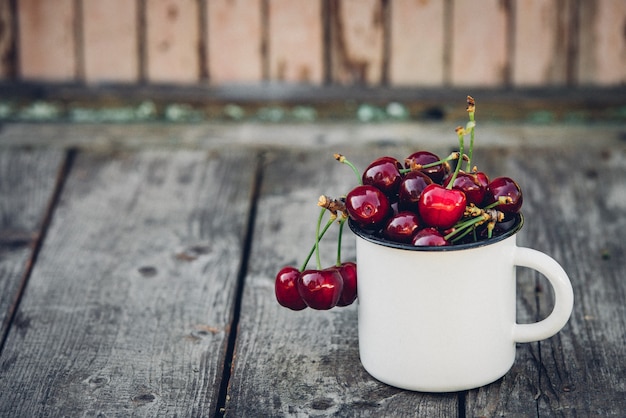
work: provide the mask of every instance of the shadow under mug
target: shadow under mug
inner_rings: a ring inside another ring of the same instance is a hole
[[[447,392],[471,389],[494,382],[506,374],[514,364],[516,344],[546,339],[559,332],[569,319],[573,306],[573,290],[567,274],[555,260],[542,252],[516,245],[516,235],[523,225],[523,216],[519,214],[514,227],[502,235],[485,241],[444,247],[416,247],[382,240],[367,233],[350,221],[350,227],[357,237],[356,252],[358,271],[358,327],[360,360],[366,371],[380,381],[399,388],[427,392]],[[551,314],[539,322],[528,324],[516,324],[516,266],[530,267],[546,277],[554,289],[555,303]]]

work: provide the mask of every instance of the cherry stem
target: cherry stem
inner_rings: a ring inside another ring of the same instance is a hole
[[[502,204],[506,204],[511,198],[506,196],[503,196],[494,202],[484,207],[483,210],[487,210],[492,209]]]
[[[449,156],[445,158],[431,163],[420,165],[418,166],[420,170],[429,168],[437,166],[452,160],[458,160],[458,159],[466,157],[467,156],[463,156],[458,152],[454,152],[449,155]],[[402,174],[405,174],[410,172],[414,170],[411,168],[405,168],[398,171]]]
[[[470,122],[467,125],[470,131],[470,145],[468,155],[467,168],[467,172],[470,172],[472,168],[473,150],[474,146],[475,128],[474,112],[470,110],[469,114],[469,118]]]
[[[468,160],[467,165],[467,171],[470,172],[472,168],[473,150],[474,145],[475,117],[475,112],[476,106],[475,101],[473,97],[468,95],[467,98],[467,110],[469,117],[469,121],[466,127],[466,131],[469,130],[471,138],[470,141],[470,147]]]
[[[493,235],[493,230],[495,226],[495,222],[493,221],[492,221],[488,224],[487,228],[488,234],[488,239],[491,239]]]
[[[484,215],[481,215],[462,222],[456,225],[453,231],[444,236],[445,240],[449,240],[454,237],[461,232],[465,231],[466,232],[462,235],[457,238],[465,236],[470,230],[464,231],[467,229],[480,222],[484,222],[487,220]]]
[[[459,127],[456,130],[459,140],[459,156],[462,156],[464,151],[464,136],[465,134],[463,128]],[[452,190],[455,180],[459,173],[462,161],[460,159],[456,165],[455,170],[450,181],[447,186],[447,190]]]
[[[336,153],[335,155],[334,153],[334,158],[338,161],[349,166],[352,169],[356,176],[358,181],[359,185],[362,185],[362,179],[361,175],[358,170],[353,163],[348,160],[344,155]]]
[[[474,231],[476,230],[468,227],[467,227],[464,232],[457,236],[454,236],[454,234],[453,234],[454,238],[451,241],[454,243],[461,239],[467,235],[474,230]]]
[[[320,238],[319,238],[321,223],[326,210],[324,207],[320,212],[316,228],[316,234],[315,249],[316,257],[317,269],[321,271],[321,261],[320,257],[319,246]]]
[[[318,235],[318,237],[315,243],[312,247],[310,251],[300,269],[300,272],[304,271],[306,268],[312,256],[315,252],[318,247],[319,240],[321,240],[326,232],[330,227],[333,223],[333,219],[330,219],[322,230]]]
[[[493,209],[494,208],[500,205],[502,203],[498,200],[496,200],[496,201],[484,207],[483,210]]]
[[[339,221],[339,228],[337,246],[337,258],[336,265],[337,267],[341,266],[341,256],[342,238],[344,225],[346,221],[349,218],[345,217]]]

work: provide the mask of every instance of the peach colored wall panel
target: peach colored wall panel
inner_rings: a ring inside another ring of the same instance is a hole
[[[216,84],[236,82],[247,83],[260,82],[263,78],[262,45],[262,9],[260,0],[209,0],[207,6],[208,18],[208,60],[209,76],[212,84]]]
[[[328,82],[344,85],[438,87],[479,87],[622,86],[626,84],[626,0],[234,0],[17,0],[0,2],[0,79],[52,82],[77,82],[167,83],[256,84],[269,81],[318,85]]]
[[[555,77],[555,59],[558,48],[557,41],[557,17],[556,2],[549,0],[525,0],[523,3],[519,2],[515,3],[516,28],[515,41],[513,45],[514,51],[512,75],[513,84],[521,86],[540,85],[546,83],[550,84],[558,81]]]
[[[453,37],[452,42],[450,77],[453,85],[464,86],[468,85],[489,87],[503,85],[507,61],[506,11],[501,0],[483,0],[479,1],[465,0],[454,0],[453,5],[452,32]]]
[[[200,66],[199,57],[200,35],[198,2],[194,0],[146,0],[146,20],[147,77],[149,82],[178,83],[193,83],[199,81]]]
[[[125,0],[107,0],[105,1],[84,1],[83,6],[83,21],[85,72],[86,81],[92,83],[111,81],[120,82],[132,82],[137,81],[139,72],[138,53],[137,2]]]
[[[376,85],[382,81],[383,56],[383,48],[384,44],[382,2],[378,0],[334,0],[330,2],[332,15],[331,30],[332,35],[331,68],[333,81],[342,84],[361,84]]]
[[[391,4],[391,32],[389,72],[391,85],[406,85],[437,86],[444,82],[444,1],[412,0],[393,0]]]
[[[590,0],[582,3],[580,19],[581,40],[579,58],[579,80],[581,84],[594,85],[626,84],[626,1],[620,0]]]
[[[321,0],[269,0],[269,52],[270,79],[281,81],[320,84],[323,80],[323,37]]]
[[[72,0],[43,1],[39,0],[19,0],[18,4],[19,28],[19,73],[20,77],[27,80],[62,81],[73,80],[77,74],[74,33],[75,13]]]

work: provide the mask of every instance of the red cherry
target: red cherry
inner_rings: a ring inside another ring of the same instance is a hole
[[[398,206],[400,210],[407,210],[417,212],[418,210],[418,203],[420,195],[426,186],[433,183],[432,179],[422,172],[417,171],[413,171],[406,174],[400,185],[398,192]]]
[[[288,266],[281,269],[277,274],[275,280],[275,292],[276,298],[279,304],[287,308],[297,311],[304,309],[308,307],[299,294],[297,287],[297,282],[300,276],[300,271],[294,267]]]
[[[483,187],[486,191],[487,188],[489,183],[489,179],[487,175],[483,172],[478,172],[474,173],[475,180],[476,180],[479,185]]]
[[[402,180],[402,176],[399,171],[402,167],[401,163],[392,157],[384,156],[373,161],[364,171],[362,177],[362,184],[371,185],[376,187],[384,193],[389,198],[393,200],[398,190],[400,184]]]
[[[420,226],[419,217],[414,212],[404,211],[393,216],[388,222],[383,231],[383,236],[388,239],[397,242],[407,243],[411,242],[413,236]]]
[[[419,151],[410,155],[405,163],[405,168],[410,168],[412,161],[414,164],[425,165],[439,161],[441,159],[436,154],[426,151]],[[448,165],[444,163],[428,168],[419,170],[429,176],[435,183],[441,184],[444,178],[449,171]]]
[[[473,203],[476,205],[480,205],[484,199],[486,191],[486,186],[482,186],[476,175],[460,171],[457,176],[452,187],[454,189],[461,190],[466,195],[467,203]],[[447,187],[452,177],[447,177],[442,186]]]
[[[298,292],[306,304],[313,309],[322,310],[327,310],[336,306],[342,294],[343,288],[343,280],[337,269],[332,268],[321,270],[306,270],[302,272],[297,283]]]
[[[393,212],[389,201],[383,192],[371,185],[362,185],[356,187],[350,191],[346,197],[345,203],[348,214],[357,224],[364,228],[375,228],[382,225]]]
[[[341,296],[336,306],[347,306],[353,303],[357,297],[357,265],[353,262],[345,262],[336,268],[343,279],[343,288]]]
[[[510,203],[500,204],[495,208],[501,212],[515,213],[519,212],[523,202],[523,195],[520,187],[515,181],[508,177],[498,177],[491,181],[488,186],[485,198],[485,204],[488,205],[496,202],[502,197],[506,197],[511,199]]]
[[[445,240],[444,236],[440,233],[437,229],[428,227],[420,230],[414,235],[412,242],[413,246],[445,246],[449,245],[449,242]]]
[[[460,220],[464,213],[467,201],[465,195],[462,191],[453,189],[448,189],[436,184],[431,184],[424,189],[418,203],[419,214],[424,223],[430,226],[442,229],[447,229],[453,226]]]

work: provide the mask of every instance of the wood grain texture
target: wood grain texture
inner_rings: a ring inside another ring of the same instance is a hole
[[[331,58],[331,75],[332,81],[341,84],[357,84],[376,85],[381,83],[383,74],[384,22],[382,3],[378,0],[330,0]]]
[[[24,80],[66,81],[75,79],[77,75],[76,41],[74,32],[76,16],[74,6],[74,0],[43,1],[35,0],[22,0],[17,3],[18,7],[19,53],[19,76]]]
[[[406,0],[396,0],[390,3],[391,23],[390,60],[389,65],[390,81],[391,85],[407,85],[430,86],[442,85],[444,81],[444,1]]]
[[[212,0],[207,3],[208,41],[208,58],[209,76],[212,84],[218,84],[234,82],[246,83],[259,82],[263,79],[263,67],[265,58],[262,49],[264,44],[261,0]]]
[[[30,263],[32,262],[35,243],[41,235],[43,225],[55,188],[59,171],[63,163],[64,153],[58,150],[33,151],[13,148],[0,149],[0,337],[5,334],[12,313]]]
[[[118,149],[114,152],[81,151],[71,170],[0,358],[0,416],[213,416],[223,367],[230,367],[224,354],[235,307],[237,276],[245,272],[236,343],[224,412],[229,416],[621,416],[626,407],[625,387],[626,287],[623,271],[626,247],[622,232],[626,227],[626,149],[619,127],[506,124],[484,122],[477,133],[476,164],[491,176],[508,175],[518,180],[524,191],[526,224],[518,236],[518,244],[544,251],[564,266],[574,284],[574,312],[566,327],[557,335],[540,343],[518,344],[516,362],[504,378],[484,387],[462,393],[434,395],[402,391],[377,382],[359,365],[356,305],[329,311],[291,312],[275,303],[273,277],[284,264],[300,264],[313,242],[317,195],[340,195],[357,182],[351,170],[333,160],[332,152],[343,152],[361,169],[376,156],[389,155],[400,158],[419,148],[445,155],[455,143],[449,124],[311,126],[307,125],[142,126],[6,125],[0,133],[0,313],[5,316],[8,295],[30,256],[29,244],[37,232],[67,145],[86,149]],[[549,314],[553,301],[546,279],[527,269],[519,269],[517,310],[518,322],[533,322]],[[261,142],[265,148],[257,206],[250,206],[256,154]],[[242,266],[245,230],[251,208],[255,223],[248,262]],[[334,262],[334,230],[322,244],[324,265]],[[343,249],[344,259],[354,259],[354,240],[347,231]]]
[[[587,85],[622,85],[626,83],[626,2],[609,0],[595,0],[591,1],[580,2],[580,37],[578,75],[579,83]]]
[[[16,64],[15,60],[16,44],[16,16],[10,1],[4,1],[0,3],[0,80],[10,79],[15,77]]]
[[[200,66],[199,57],[200,38],[198,2],[194,0],[146,0],[146,23],[147,77],[150,82],[163,83],[193,83],[199,81]]]
[[[471,0],[454,0],[452,11],[452,45],[450,53],[450,80],[453,85],[460,86],[500,86],[504,84],[507,68],[507,43],[506,10],[500,0],[485,0],[478,3]]]
[[[88,83],[109,82],[137,82],[139,74],[138,19],[137,1],[116,0],[102,2],[84,1],[82,6],[83,14],[82,20],[84,41],[85,79]]]
[[[322,4],[322,0],[270,0],[268,4],[268,45],[269,77],[273,81],[321,84],[324,77]]]
[[[151,150],[134,154],[80,154],[72,170],[16,319],[15,327],[2,353],[0,388],[0,416],[11,416],[16,410],[23,416],[208,416],[214,413],[221,378],[248,213],[252,174],[250,170],[232,170],[249,162],[249,153]]]

